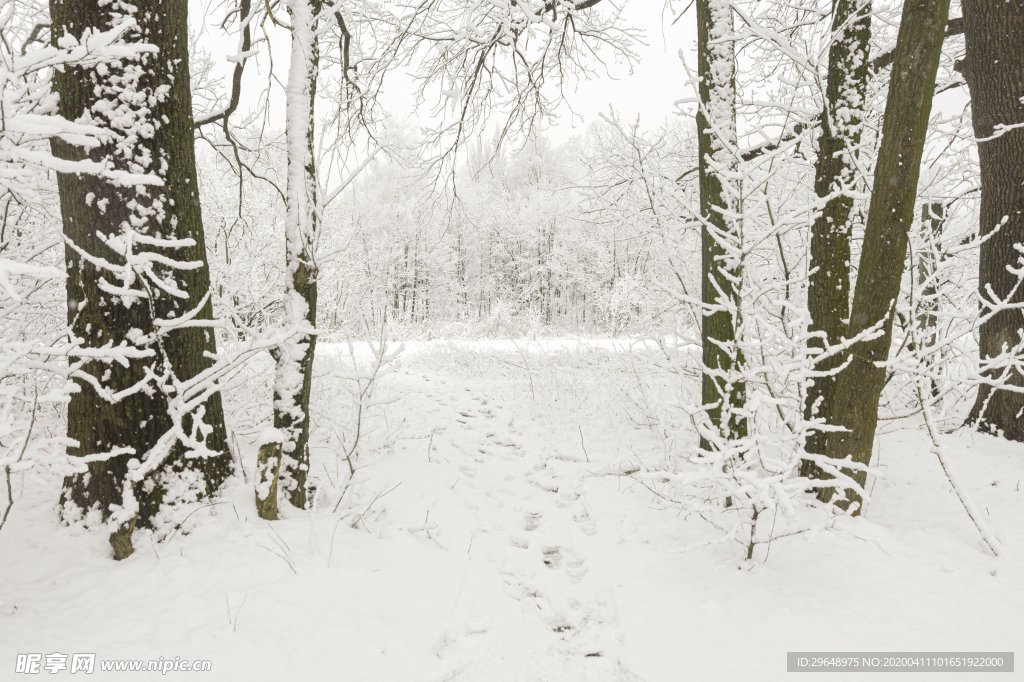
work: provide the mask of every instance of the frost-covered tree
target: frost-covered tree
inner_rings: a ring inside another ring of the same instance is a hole
[[[854,513],[859,512],[872,453],[878,417],[879,401],[886,382],[886,363],[889,359],[895,313],[904,271],[910,230],[914,224],[917,190],[936,77],[949,9],[949,0],[909,0],[904,5],[887,100],[881,140],[847,334],[852,343],[847,361],[836,378],[834,400],[826,416],[830,424],[842,429],[826,434],[825,451],[830,458],[851,461],[837,485],[846,491],[843,506],[850,505]],[[820,490],[821,500],[830,501],[836,489],[827,487]]]
[[[111,537],[115,559],[130,555],[132,528],[152,524],[163,503],[194,500],[215,491],[231,471],[222,406],[216,383],[209,375],[216,351],[205,244],[195,168],[185,0],[155,1],[51,0],[52,46],[67,49],[105,31],[121,30],[125,41],[139,45],[138,56],[92,65],[69,65],[56,70],[53,84],[60,97],[59,112],[64,118],[103,130],[102,144],[88,148],[61,137],[53,141],[54,155],[70,163],[58,176],[67,268],[67,320],[73,340],[94,357],[75,376],[78,387],[68,406],[68,436],[74,443],[69,452],[87,465],[87,470],[67,478],[63,495],[65,517],[92,515],[108,520],[117,529]],[[100,174],[82,174],[74,164],[89,160],[121,178],[116,184]]]
[[[419,98],[439,101],[434,111],[438,124],[430,126],[424,144],[424,157],[446,166],[453,174],[470,135],[482,133],[489,124],[496,129],[495,145],[526,139],[553,115],[574,81],[607,68],[606,59],[615,58],[630,64],[636,61],[634,46],[640,34],[623,19],[621,8],[601,0],[475,0],[470,2],[445,0],[440,2],[401,2],[395,5],[388,20],[395,30],[394,52],[404,61],[413,64]]]
[[[82,350],[67,342],[60,290],[63,286],[64,270],[53,225],[58,212],[51,173],[70,170],[101,175],[113,182],[125,179],[115,171],[86,159],[72,163],[51,154],[49,140],[56,137],[87,148],[99,146],[106,133],[102,128],[60,117],[49,77],[52,69],[72,65],[94,65],[118,59],[134,59],[140,48],[122,43],[123,28],[95,32],[81,41],[61,47],[47,46],[47,26],[38,21],[45,8],[34,2],[4,0],[0,2],[0,153],[0,462],[2,507],[0,529],[9,518],[15,500],[12,474],[28,472],[42,463],[59,468],[64,458],[64,439],[50,431],[46,422],[59,412],[73,386],[68,377],[82,365]]]
[[[261,517],[277,519],[277,489],[281,488],[295,507],[306,507],[306,483],[309,466],[309,414],[316,341],[318,274],[315,256],[315,243],[319,212],[317,163],[315,141],[315,109],[319,63],[317,26],[322,6],[321,0],[289,0],[288,8],[291,49],[285,102],[287,163],[285,237],[285,285],[283,304],[285,323],[291,327],[289,338],[273,351],[276,362],[273,405],[273,428],[260,448],[257,501]]]
[[[856,160],[859,154],[868,96],[871,25],[871,1],[839,0],[833,4],[832,40],[828,56],[827,83],[815,169],[814,189],[819,201],[824,202],[811,227],[810,242],[810,272],[808,280],[807,305],[810,316],[809,346],[820,351],[839,344],[845,336],[849,307],[852,213],[858,177]],[[806,395],[806,418],[812,418],[818,410],[826,411],[832,396],[833,372],[842,361],[841,355],[835,354],[819,363],[815,369],[822,374],[812,379]],[[822,455],[824,435],[816,432],[811,434],[806,445],[808,451]],[[805,462],[803,474],[815,473],[814,465]]]
[[[731,440],[747,436],[747,423],[745,413],[746,387],[737,372],[744,360],[737,341],[737,329],[740,325],[739,305],[742,262],[742,238],[740,195],[736,177],[737,159],[735,48],[732,4],[727,0],[697,0],[699,106],[697,114],[698,158],[702,236],[701,297],[703,305],[701,334],[703,366],[701,396],[711,422],[710,428],[722,439]],[[701,434],[702,448],[709,449],[716,440]]]

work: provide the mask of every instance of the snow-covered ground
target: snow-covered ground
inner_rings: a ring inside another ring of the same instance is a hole
[[[944,436],[964,484],[1004,544],[999,560],[989,555],[946,481],[923,431],[911,428],[882,437],[880,471],[866,516],[776,541],[751,564],[738,544],[712,542],[718,534],[700,519],[688,518],[631,478],[610,473],[625,463],[658,463],[663,444],[624,410],[633,381],[629,357],[640,352],[624,342],[468,342],[410,344],[398,369],[380,381],[353,479],[338,503],[348,469],[337,447],[321,447],[314,468],[318,508],[271,524],[256,518],[250,484],[236,479],[220,504],[199,508],[173,537],[159,544],[137,536],[135,555],[115,564],[103,535],[59,526],[54,509],[60,481],[15,480],[16,505],[0,537],[0,680],[12,679],[16,653],[93,652],[106,659],[210,658],[212,672],[168,675],[213,680],[479,681],[770,680],[786,678],[786,651],[1021,651],[1019,623],[1024,609],[1024,446],[966,432]],[[318,424],[322,443],[333,401],[345,394],[323,391]],[[96,672],[97,679],[156,679],[160,674]],[[342,348],[324,346],[322,366]],[[243,445],[248,468],[254,453]]]

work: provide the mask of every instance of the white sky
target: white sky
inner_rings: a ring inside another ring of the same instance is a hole
[[[560,140],[581,132],[612,105],[622,117],[630,120],[639,115],[647,126],[653,126],[675,115],[677,99],[693,96],[692,87],[686,85],[686,75],[678,53],[683,49],[691,69],[695,67],[696,28],[693,9],[671,26],[673,15],[663,13],[663,3],[622,0],[604,0],[624,3],[623,15],[630,25],[642,29],[646,35],[646,45],[635,46],[640,59],[631,72],[623,63],[610,63],[610,73],[578,84],[570,96],[570,100],[561,106],[558,118],[547,131],[548,136]],[[217,0],[190,3],[190,27],[193,33],[201,31],[205,20],[206,29],[199,41],[201,48],[208,51],[221,66],[218,75],[222,76],[225,100],[232,66],[224,57],[237,51],[236,37],[225,35],[218,26],[224,14]],[[416,112],[408,78],[396,74],[386,86],[382,103],[395,121],[408,121],[410,126],[428,122],[430,102]],[[257,94],[264,87],[269,64],[263,45],[257,62],[248,62],[240,107],[241,114],[251,111],[258,105]],[[281,29],[275,29],[273,54],[275,71],[281,78],[286,73],[288,58],[288,37]],[[275,127],[282,127],[284,118],[282,91],[279,85],[271,97],[269,119]]]

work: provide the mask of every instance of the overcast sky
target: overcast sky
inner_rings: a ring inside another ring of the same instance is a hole
[[[686,85],[686,76],[679,54],[682,49],[691,68],[695,67],[695,17],[692,9],[672,26],[673,15],[663,14],[663,4],[659,2],[618,0],[604,0],[624,2],[623,17],[634,27],[642,28],[646,35],[646,45],[636,45],[640,61],[630,69],[627,64],[611,62],[609,66],[610,75],[602,74],[571,89],[570,100],[561,106],[558,118],[546,133],[554,139],[564,139],[583,130],[612,106],[625,118],[630,119],[640,115],[646,126],[655,125],[674,115],[676,100],[693,96],[692,87]],[[191,3],[190,15],[192,31],[200,33],[199,48],[210,52],[219,65],[218,73],[224,80],[222,87],[227,91],[231,66],[224,57],[237,51],[236,37],[223,34],[218,25],[224,15],[216,0]],[[415,125],[428,122],[429,106],[415,112],[409,80],[397,75],[389,80],[382,102],[393,119]],[[249,62],[240,108],[243,113],[257,107],[257,94],[265,85],[269,61],[262,46],[258,62]],[[283,78],[288,62],[288,37],[278,28],[273,54],[275,71]],[[269,116],[276,127],[281,127],[284,119],[282,91],[278,86],[271,102]]]

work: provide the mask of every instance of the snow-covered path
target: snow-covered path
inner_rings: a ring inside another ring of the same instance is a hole
[[[508,653],[493,648],[522,641],[513,631],[475,647],[474,642],[495,627],[495,598],[490,581],[476,578],[476,574],[500,574],[503,597],[518,603],[528,615],[532,611],[552,634],[532,652],[520,648],[522,679],[539,679],[554,675],[573,680],[632,680],[620,661],[621,637],[612,588],[589,572],[589,549],[596,529],[583,483],[589,465],[582,441],[571,454],[553,450],[545,437],[546,429],[558,426],[533,414],[521,414],[505,393],[513,386],[467,387],[436,379],[411,388],[410,397],[436,425],[428,441],[432,461],[457,466],[458,478],[452,483],[453,504],[473,521],[465,553],[465,582],[459,590],[454,627],[444,634],[440,654],[453,663],[453,672],[465,679],[493,679],[508,672]],[[551,670],[551,661],[559,661],[558,670]]]
[[[58,526],[53,509],[59,482],[16,484],[17,506],[0,537],[0,680],[18,652],[96,652],[100,658],[209,658],[214,670],[202,679],[255,682],[291,679],[366,682],[566,682],[785,679],[786,650],[1014,650],[1020,634],[1003,627],[1024,612],[1024,563],[1019,528],[1024,526],[1024,447],[967,433],[949,436],[947,445],[970,493],[1003,540],[1005,555],[997,560],[987,555],[917,430],[902,431],[883,437],[879,479],[867,517],[775,542],[767,560],[741,568],[742,548],[728,543],[708,544],[717,534],[699,519],[689,519],[628,477],[607,474],[622,465],[663,461],[663,443],[626,410],[635,375],[646,366],[626,344],[434,343],[409,347],[401,367],[384,379],[366,421],[357,470],[335,512],[347,467],[328,426],[342,431],[351,415],[339,392],[322,386],[312,481],[318,486],[317,509],[268,524],[255,516],[250,485],[237,479],[217,506],[201,508],[165,543],[138,536],[135,555],[120,564],[110,561],[104,537]],[[99,680],[198,679],[198,675],[108,673]],[[330,382],[330,346],[324,349],[322,382]],[[837,673],[828,680],[857,679]]]

